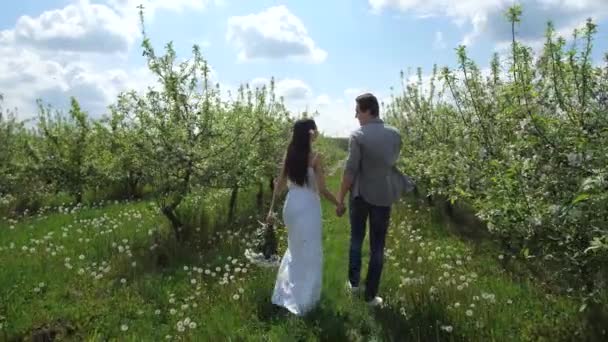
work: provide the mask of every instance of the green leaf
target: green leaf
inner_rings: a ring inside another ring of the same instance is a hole
[[[586,193],[584,193],[579,195],[573,200],[572,205],[573,203],[573,205],[589,199],[590,197],[590,195]]]

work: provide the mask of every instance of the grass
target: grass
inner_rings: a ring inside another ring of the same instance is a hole
[[[491,248],[476,248],[450,234],[433,211],[410,200],[396,208],[388,238],[384,271],[380,290],[386,301],[386,307],[370,309],[359,299],[348,296],[345,290],[349,229],[347,220],[337,218],[328,204],[324,202],[324,279],[322,299],[317,309],[303,319],[295,317],[269,303],[276,270],[255,268],[242,257],[251,240],[252,226],[245,223],[213,231],[185,246],[177,246],[167,233],[163,220],[147,202],[109,205],[102,208],[82,209],[71,214],[54,213],[17,222],[4,220],[0,224],[0,323],[0,340],[16,340],[39,334],[53,335],[67,341],[158,341],[167,339],[189,341],[556,341],[585,340],[583,319],[574,300],[544,293],[533,282],[512,277],[503,267],[498,252]],[[336,189],[338,180],[332,176],[330,186]],[[283,252],[286,243],[283,231],[280,245]]]

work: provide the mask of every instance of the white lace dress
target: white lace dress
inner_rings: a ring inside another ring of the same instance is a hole
[[[321,215],[321,202],[316,186],[316,182],[313,169],[308,167],[308,184],[304,187],[292,183],[288,184],[289,190],[283,210],[283,218],[288,231],[288,248],[283,257],[279,268],[272,298],[272,303],[284,307],[291,312],[297,315],[303,315],[310,311],[318,302],[321,296],[323,256],[322,252]]]

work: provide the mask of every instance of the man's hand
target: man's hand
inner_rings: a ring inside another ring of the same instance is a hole
[[[336,208],[336,214],[338,217],[342,217],[345,214],[346,210],[346,209],[343,203],[340,203]]]

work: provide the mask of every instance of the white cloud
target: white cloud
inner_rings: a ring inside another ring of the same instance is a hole
[[[309,113],[319,112],[315,119],[320,131],[331,136],[347,136],[359,125],[354,116],[354,98],[363,92],[357,89],[346,89],[343,94],[333,97],[327,94],[315,94],[311,87],[302,80],[292,79],[280,79],[275,81],[275,90],[277,95],[284,97],[286,107],[291,111],[294,116],[306,111]],[[254,88],[258,88],[264,86],[269,86],[270,79],[266,78],[255,78],[248,83]]]
[[[136,22],[125,22],[121,16],[109,6],[91,3],[87,0],[81,0],[74,4],[70,4],[63,8],[45,11],[37,17],[23,16],[18,19],[14,29],[0,32],[0,45],[24,45],[34,48],[53,51],[114,53],[119,52],[126,52],[134,41],[138,33]]]
[[[290,12],[286,7],[281,5],[269,8],[259,13],[242,16],[232,16],[228,21],[227,40],[239,50],[238,59],[244,61],[263,59],[289,59],[304,60],[316,63],[322,62],[327,58],[327,53],[316,45],[310,36],[301,20]]]
[[[506,20],[505,13],[509,6],[516,2],[512,0],[462,0],[458,1],[446,0],[368,0],[369,4],[374,12],[378,13],[390,9],[411,13],[421,17],[438,16],[451,18],[456,25],[461,26],[468,24],[470,28],[463,38],[461,44],[472,45],[481,35],[489,35],[493,40],[504,41],[510,38],[510,26]],[[520,38],[529,40],[540,37],[544,32],[546,21],[553,20],[559,32],[563,32],[567,29],[579,25],[588,17],[599,20],[608,16],[608,1],[602,0],[521,0],[524,12],[522,23],[518,26],[517,33]]]
[[[317,107],[324,107],[328,106],[331,102],[331,100],[329,96],[325,94],[324,94],[317,96],[314,102]]]
[[[138,11],[137,6],[143,3],[147,18],[153,18],[155,13],[161,10],[181,11],[188,8],[199,10],[204,9],[211,0],[109,0],[105,3],[93,3],[89,0],[76,0],[62,8],[48,10],[35,17],[25,15],[20,17],[13,29],[0,31],[0,45],[21,45],[42,50],[56,52],[97,53],[106,54],[127,52],[139,35]]]
[[[461,17],[468,18],[473,16],[477,13],[485,12],[486,13],[500,6],[504,3],[510,2],[510,0],[463,0],[459,1],[445,0],[369,0],[370,5],[374,11],[379,12],[386,9],[392,8],[397,9],[403,12],[407,12],[411,11],[418,15],[423,17],[438,16],[442,16]]]
[[[297,102],[308,101],[312,95],[312,92],[309,86],[304,82],[300,80],[292,79],[285,79],[277,82],[276,87],[276,91],[279,96],[283,97],[286,101]]]
[[[98,117],[105,112],[106,106],[114,100],[120,91],[129,89],[142,90],[148,85],[154,84],[155,78],[144,68],[135,68],[127,71],[119,68],[102,69],[91,64],[82,62],[66,64],[62,64],[52,60],[45,59],[40,55],[30,50],[26,50],[10,48],[0,48],[1,59],[0,66],[0,85],[8,107],[18,107],[21,119],[29,118],[34,116],[36,111],[36,100],[40,99],[56,108],[66,108],[69,103],[69,97],[74,96],[81,103],[82,107],[92,115]]]
[[[276,95],[283,98],[287,104],[294,104],[299,105],[311,102],[312,96],[312,90],[304,81],[297,79],[291,79],[288,78],[284,79],[275,80],[275,91]],[[271,81],[267,78],[260,77],[252,80],[248,83],[254,88],[260,88],[264,86],[269,87]]]
[[[139,35],[137,3],[143,2],[146,7],[146,17],[153,17],[154,13],[163,10],[204,9],[210,2],[219,3],[219,0],[105,0],[94,3],[90,0],[74,0],[63,8],[46,10],[37,16],[23,16],[18,18],[14,27],[0,32],[0,90],[4,95],[6,107],[17,108],[21,119],[31,118],[36,112],[36,100],[40,99],[58,109],[65,109],[69,104],[69,96],[75,96],[85,111],[96,117],[106,112],[107,105],[113,102],[119,92],[132,89],[140,91],[155,83],[156,79],[145,67],[128,66],[126,54],[136,41]]]
[[[441,31],[436,31],[435,34],[434,43],[433,45],[434,49],[442,49],[446,48],[446,43],[444,39],[443,34]]]

